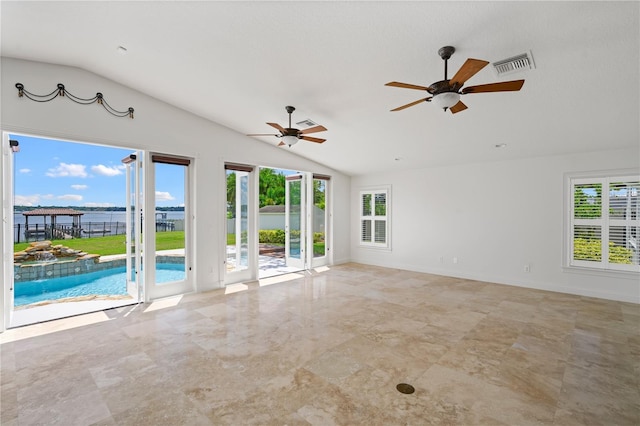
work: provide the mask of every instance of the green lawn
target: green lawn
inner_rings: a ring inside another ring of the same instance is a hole
[[[62,244],[67,247],[93,254],[105,255],[122,254],[126,254],[125,235],[117,235],[115,236],[109,236],[89,238],[62,240],[52,240],[52,245]],[[184,248],[184,231],[175,231],[171,232],[156,232],[156,250],[167,250],[171,249]],[[325,250],[325,245],[323,241],[322,243],[314,243],[314,254],[324,254]],[[23,251],[30,243],[19,243],[14,245],[14,252]],[[235,245],[235,234],[227,234],[227,245]]]
[[[80,238],[69,240],[51,240],[52,245],[62,244],[63,246],[93,254],[98,254],[102,256],[107,256],[113,254],[126,254],[125,235],[109,235],[104,237],[88,238]],[[184,231],[175,231],[171,232],[156,232],[156,250],[168,250],[180,248],[184,248]],[[316,254],[324,254],[324,243],[313,243],[313,252]],[[29,247],[29,243],[18,243],[13,246],[14,253]],[[227,234],[227,245],[235,245],[236,241],[234,234]]]
[[[93,254],[105,255],[122,254],[126,254],[125,235],[117,235],[113,236],[108,236],[92,238],[73,239],[63,240],[51,240],[52,245],[62,244],[67,247]],[[156,233],[156,250],[166,250],[171,249],[184,248],[184,231],[175,231],[171,232],[160,232]],[[28,247],[30,243],[19,243],[14,245],[14,252],[21,251]]]
[[[324,242],[320,242],[318,243],[314,243],[313,246],[314,254],[317,255],[324,255],[325,253],[325,244]],[[227,245],[235,245],[235,234],[233,234],[229,233],[228,235],[227,233]],[[276,244],[271,244],[274,245],[278,245]]]

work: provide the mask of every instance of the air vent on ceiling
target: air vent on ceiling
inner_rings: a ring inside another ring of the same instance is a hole
[[[304,128],[312,127],[317,126],[317,123],[316,123],[309,119],[305,119],[296,123],[299,127]]]
[[[495,62],[492,64],[497,75],[503,75],[512,73],[520,71],[525,71],[531,69],[535,69],[535,66],[531,52],[527,52],[520,55],[499,61]]]

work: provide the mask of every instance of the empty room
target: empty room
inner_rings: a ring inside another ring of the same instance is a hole
[[[0,1],[0,90],[2,251],[0,305],[0,424],[5,425],[424,425],[640,425],[640,2],[340,1]]]

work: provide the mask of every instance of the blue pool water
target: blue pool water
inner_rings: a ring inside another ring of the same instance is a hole
[[[15,283],[14,306],[20,306],[49,300],[53,300],[90,295],[126,295],[126,271],[124,266],[107,270],[72,276]],[[156,264],[156,283],[163,283],[183,280],[185,277],[184,264]]]

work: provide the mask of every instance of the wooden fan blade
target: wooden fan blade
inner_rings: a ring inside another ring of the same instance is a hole
[[[519,91],[524,84],[524,80],[516,80],[513,81],[494,83],[467,87],[462,90],[462,94],[475,93],[499,92],[510,91]]]
[[[391,110],[392,111],[399,111],[418,104],[419,103],[427,101],[433,97],[426,97],[428,98],[421,99],[417,101],[401,106]]]
[[[327,131],[327,130],[324,126],[320,125],[318,125],[313,127],[299,131],[299,134],[305,134],[314,133],[318,132]]]
[[[459,101],[459,102],[450,108],[449,108],[452,114],[454,114],[464,110],[468,108],[462,101]]]
[[[478,72],[488,64],[490,63],[487,61],[469,58],[465,62],[462,66],[450,81],[450,86],[453,86],[457,84],[461,85]]]
[[[267,122],[266,124],[267,124],[275,128],[281,132],[285,133],[285,129],[283,127],[276,123],[271,123]]]
[[[317,138],[308,136],[301,136],[300,139],[301,139],[312,142],[318,143],[322,143],[326,141],[326,139]]]
[[[386,83],[385,86],[390,86],[395,87],[412,89],[429,91],[428,87],[410,84],[398,82],[393,81],[393,82]]]
[[[274,136],[278,137],[281,135],[275,134],[248,134],[245,136]]]

